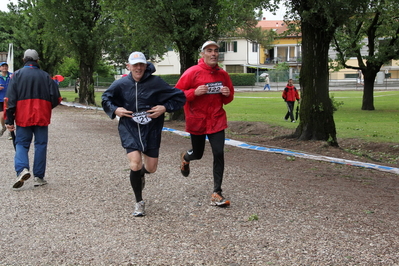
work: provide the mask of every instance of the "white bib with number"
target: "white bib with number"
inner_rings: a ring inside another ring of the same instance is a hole
[[[221,90],[223,86],[222,82],[213,82],[211,83],[207,83],[206,85],[208,86],[208,90],[207,94],[216,94],[221,93]]]
[[[143,112],[137,112],[132,114],[132,118],[136,123],[144,125],[149,123],[152,119],[148,117],[148,113],[145,111],[141,111]]]

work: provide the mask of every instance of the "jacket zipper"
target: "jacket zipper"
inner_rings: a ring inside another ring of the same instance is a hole
[[[136,112],[140,111],[138,109],[138,82],[135,82],[136,88],[135,94],[136,106]],[[144,151],[144,147],[141,136],[141,128],[139,123],[137,123],[138,131],[139,135],[139,139],[142,146],[142,150]]]

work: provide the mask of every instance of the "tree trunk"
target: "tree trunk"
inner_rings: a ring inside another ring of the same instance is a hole
[[[300,115],[301,119],[294,135],[300,140],[321,140],[328,141],[331,146],[338,146],[336,135],[335,123],[333,117],[333,107],[332,102],[329,96],[329,87],[328,52],[330,42],[333,36],[333,30],[329,31],[323,28],[314,27],[312,23],[302,22],[302,38],[303,60],[300,76],[301,96]]]
[[[374,83],[377,73],[377,72],[368,70],[370,71],[365,72],[364,75],[364,82],[363,97],[362,106],[361,110],[375,110],[374,103]]]
[[[90,105],[95,105],[94,86],[93,70],[92,66],[86,64],[81,61],[80,66],[80,74],[81,72],[80,80],[79,101],[79,103]]]

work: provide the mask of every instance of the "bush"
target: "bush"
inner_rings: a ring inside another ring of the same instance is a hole
[[[167,75],[157,75],[160,77],[166,82],[172,86],[174,86],[176,84],[180,77],[180,74],[169,74]]]
[[[231,73],[229,74],[232,80],[234,86],[254,86],[256,81],[256,77],[255,73]]]
[[[233,85],[236,86],[254,86],[256,81],[256,78],[255,73],[231,73],[229,74],[232,80]],[[178,74],[172,74],[168,75],[158,75],[169,84],[173,86],[174,85],[176,84],[180,77],[180,75]]]

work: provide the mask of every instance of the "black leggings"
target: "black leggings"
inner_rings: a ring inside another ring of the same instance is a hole
[[[224,167],[224,153],[225,135],[225,131],[223,130],[216,133],[210,134],[200,135],[196,135],[190,134],[191,137],[192,149],[188,151],[185,157],[188,161],[201,159],[203,155],[205,147],[206,136],[207,136],[211,146],[213,155],[213,166],[214,188],[214,192],[220,192],[222,191],[221,187],[223,179]]]
[[[285,116],[286,121],[289,117],[292,121],[296,120],[294,118],[294,109],[295,101],[291,102],[292,101],[288,101],[286,102],[288,110]]]

